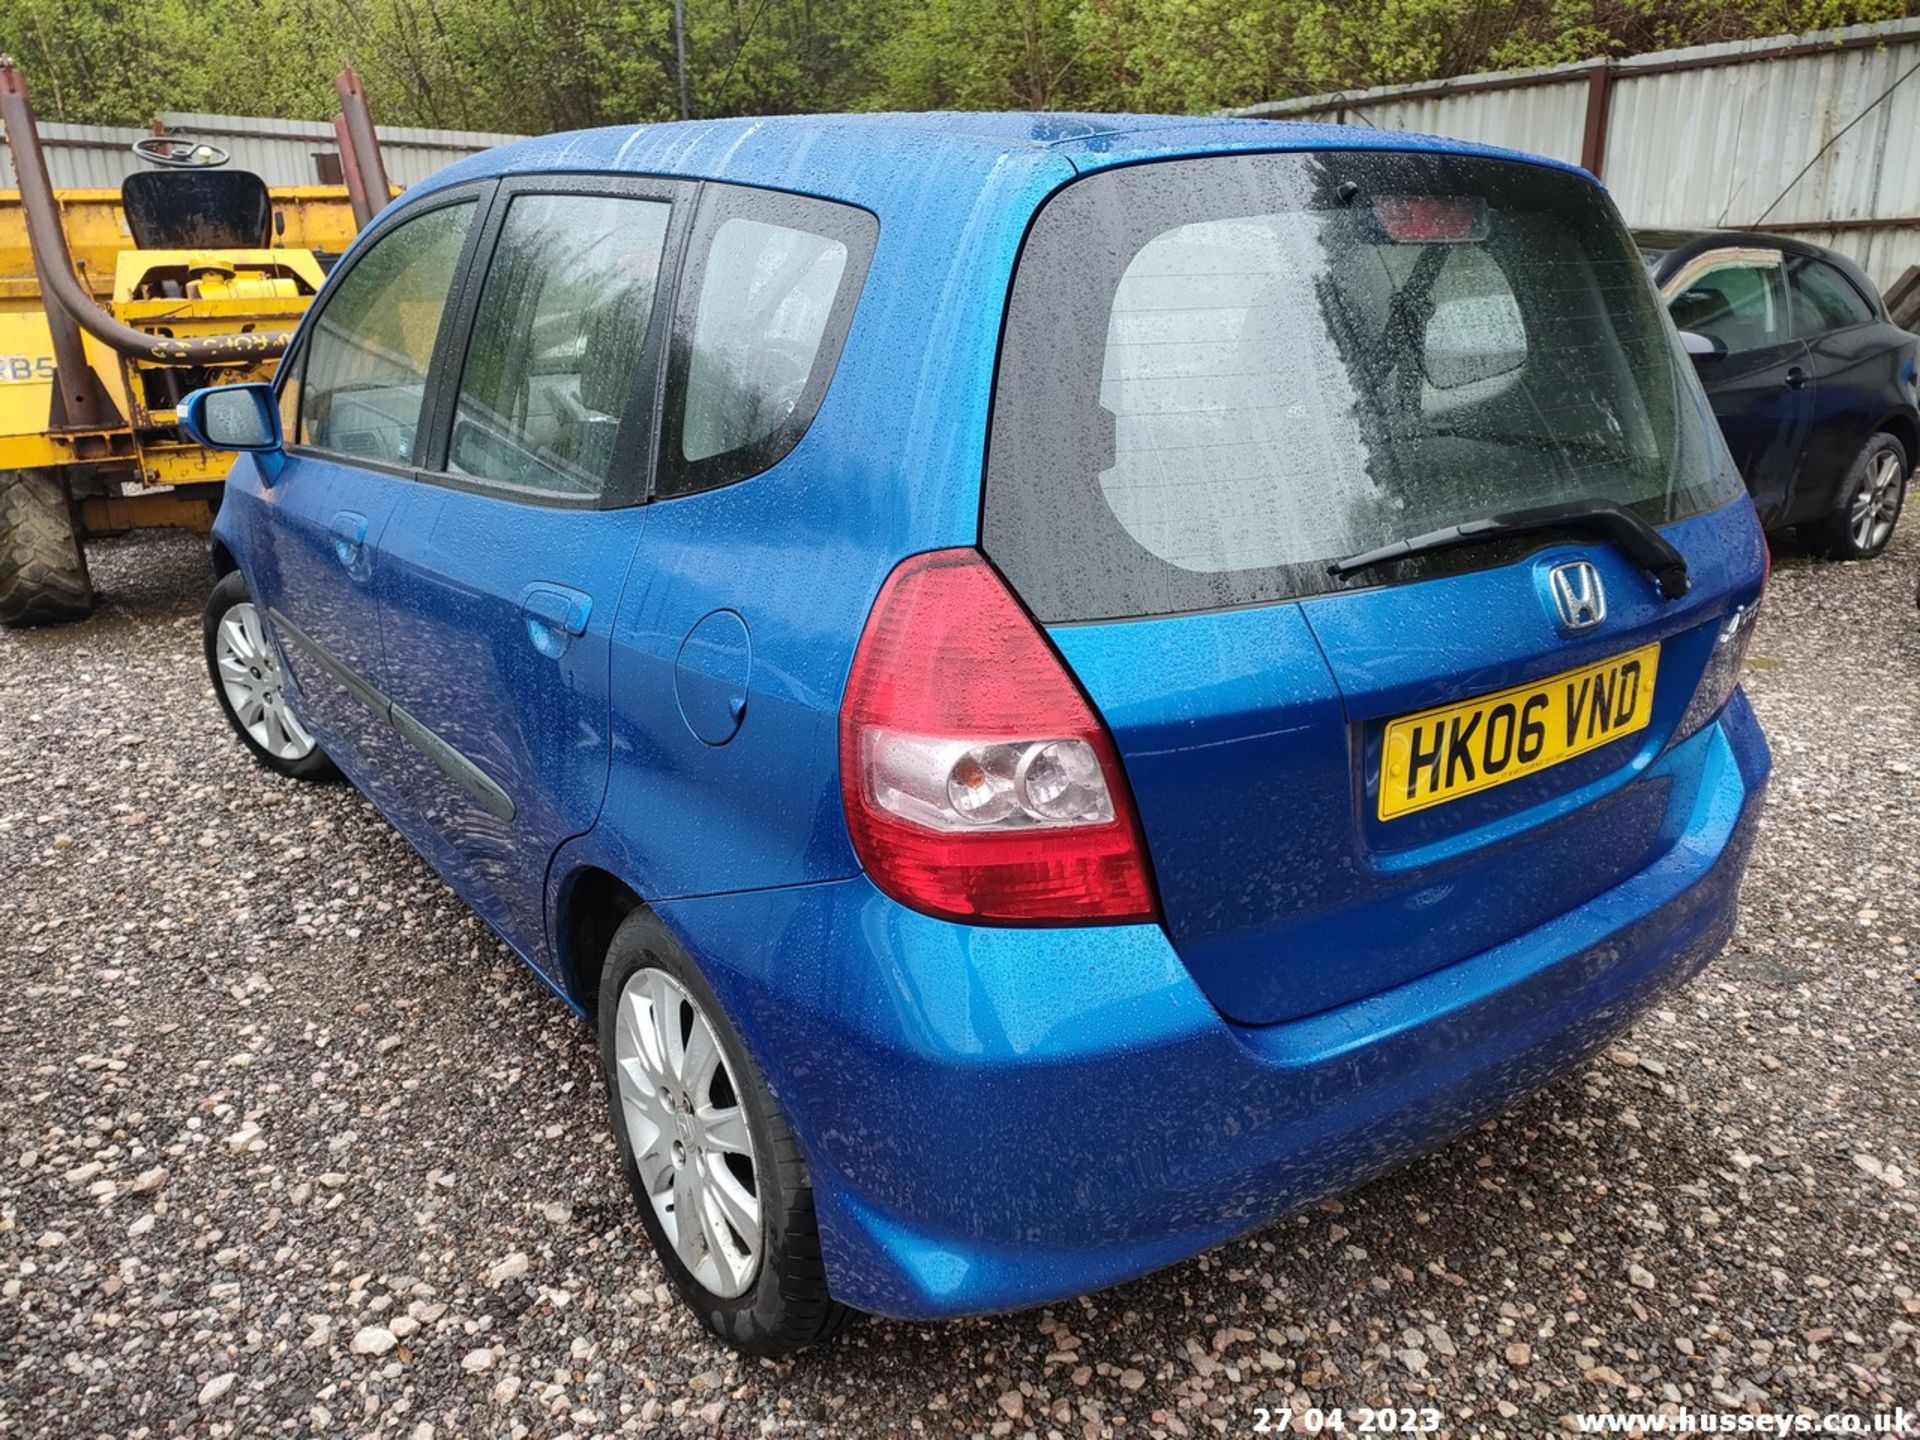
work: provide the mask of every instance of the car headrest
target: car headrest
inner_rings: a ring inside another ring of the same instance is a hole
[[[588,327],[588,340],[580,377],[579,400],[587,410],[618,417],[625,408],[653,299],[653,285],[649,283],[624,285],[598,308]]]

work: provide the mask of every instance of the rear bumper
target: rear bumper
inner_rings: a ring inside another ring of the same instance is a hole
[[[1284,1024],[1243,1028],[1220,1018],[1155,926],[1049,930],[973,928],[934,920],[897,906],[864,879],[663,904],[658,910],[700,960],[757,1055],[809,1156],[831,1286],[849,1305],[902,1318],[931,1318],[1033,1305],[1120,1282],[1206,1249],[1300,1205],[1352,1187],[1480,1121],[1585,1057],[1661,994],[1695,975],[1727,942],[1770,760],[1746,700],[1738,693],[1720,721],[1688,742],[1700,780],[1683,835],[1661,860],[1583,906],[1471,959],[1358,1002]]]

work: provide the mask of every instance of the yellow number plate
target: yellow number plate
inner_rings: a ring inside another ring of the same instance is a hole
[[[1659,647],[1657,643],[1624,655],[1526,685],[1393,720],[1385,730],[1377,814],[1388,820],[1530,775],[1645,728],[1651,717]]]

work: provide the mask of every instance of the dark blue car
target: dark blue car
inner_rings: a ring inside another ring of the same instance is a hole
[[[1649,271],[1687,343],[1729,446],[1768,531],[1796,530],[1808,549],[1840,560],[1872,559],[1890,543],[1902,509],[1910,474],[1920,454],[1920,408],[1916,408],[1916,337],[1895,324],[1867,275],[1845,255],[1791,238],[1746,232],[1635,231]]]
[[[1762,532],[1691,368],[1607,196],[1588,176],[1548,161],[1389,132],[1242,122],[1048,115],[803,118],[625,128],[535,140],[462,162],[396,200],[337,266],[270,389],[199,391],[182,409],[194,435],[242,454],[216,528],[206,647],[218,698],[253,754],[285,775],[345,774],[569,1006],[597,1023],[621,1158],[666,1271],[708,1327],[743,1350],[775,1354],[831,1333],[852,1309],[925,1318],[1028,1306],[1139,1276],[1403,1162],[1577,1062],[1725,944],[1770,762],[1737,678],[1766,575]]]

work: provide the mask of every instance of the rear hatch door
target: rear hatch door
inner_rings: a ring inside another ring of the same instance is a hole
[[[1141,816],[1169,936],[1216,1006],[1236,1021],[1266,1024],[1339,1006],[1472,955],[1591,899],[1674,844],[1687,774],[1657,760],[1692,695],[1722,618],[1757,589],[1762,557],[1750,507],[1619,220],[1599,188],[1576,174],[1514,161],[1405,152],[1320,152],[1175,160],[1089,176],[1056,195],[1034,223],[1014,285],[996,392],[982,544],[1048,631],[1114,733]],[[1693,589],[1672,601],[1616,546],[1551,532],[1411,558],[1346,577],[1328,573],[1340,557],[1508,510],[1582,501],[1617,503],[1664,530],[1690,562]]]

